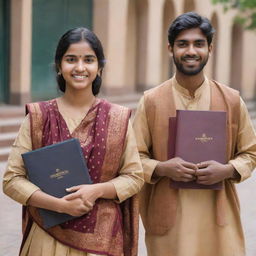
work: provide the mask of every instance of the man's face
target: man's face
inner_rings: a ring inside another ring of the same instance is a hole
[[[190,76],[196,75],[202,71],[208,60],[208,58],[212,48],[212,45],[208,46],[207,40],[205,36],[199,28],[191,28],[193,29],[188,29],[181,32],[176,38],[174,42],[174,47],[169,46],[169,51],[171,52],[177,71],[185,75]]]

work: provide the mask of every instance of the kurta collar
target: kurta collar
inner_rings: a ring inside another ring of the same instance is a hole
[[[182,86],[178,83],[175,76],[174,75],[173,81],[173,85],[177,91],[187,98],[191,99],[192,98],[199,98],[205,90],[209,85],[209,81],[207,77],[205,76],[203,77],[205,77],[204,81],[200,87],[195,91],[194,97],[191,97],[191,96],[188,90]]]

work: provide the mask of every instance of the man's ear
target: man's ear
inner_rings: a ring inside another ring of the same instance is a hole
[[[173,48],[168,42],[168,50],[171,56],[173,56]]]
[[[213,43],[211,43],[208,48],[209,54],[210,57],[213,49]]]

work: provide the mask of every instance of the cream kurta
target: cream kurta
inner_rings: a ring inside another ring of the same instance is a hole
[[[21,127],[18,135],[14,143],[9,157],[6,171],[4,175],[3,185],[3,189],[6,194],[19,203],[26,205],[28,199],[39,188],[26,179],[26,174],[21,156],[21,154],[31,150],[32,148],[30,133],[30,125],[29,118],[26,117]],[[138,152],[137,153],[136,143],[133,130],[129,122],[126,138],[124,152],[121,159],[119,176],[111,181],[115,187],[119,201],[121,202],[135,194],[139,191],[143,184],[143,174]],[[36,224],[34,222],[22,252],[21,256],[63,256],[94,255],[76,250],[68,247],[60,243],[50,236]],[[83,119],[72,119],[67,117],[62,113],[71,134]]]
[[[178,205],[176,219],[174,226],[165,234],[161,236],[146,234],[145,238],[148,252],[148,256],[245,256],[243,234],[239,214],[228,198],[226,208],[226,212],[228,224],[221,227],[216,224],[215,217],[216,208],[215,197],[215,192],[212,190],[202,190],[180,189],[178,195]],[[241,182],[250,176],[256,162],[256,136],[245,105],[241,98],[240,103],[240,117],[236,158],[229,161],[236,169],[241,176]],[[144,171],[144,175],[146,183],[153,183],[158,181],[151,179],[156,165],[159,162],[151,158],[150,153],[151,141],[151,137],[148,126],[144,103],[144,98],[142,98],[139,104],[138,108],[134,121],[134,128]],[[195,93],[194,97],[190,96],[188,91],[177,83],[176,79],[173,79],[173,93],[176,109],[199,110],[210,110],[210,85],[207,79]],[[145,205],[141,205],[141,209],[145,209]]]

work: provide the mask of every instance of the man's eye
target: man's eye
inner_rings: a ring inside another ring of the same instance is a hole
[[[186,45],[186,43],[185,42],[181,42],[177,44],[179,48],[180,47],[185,47]]]

